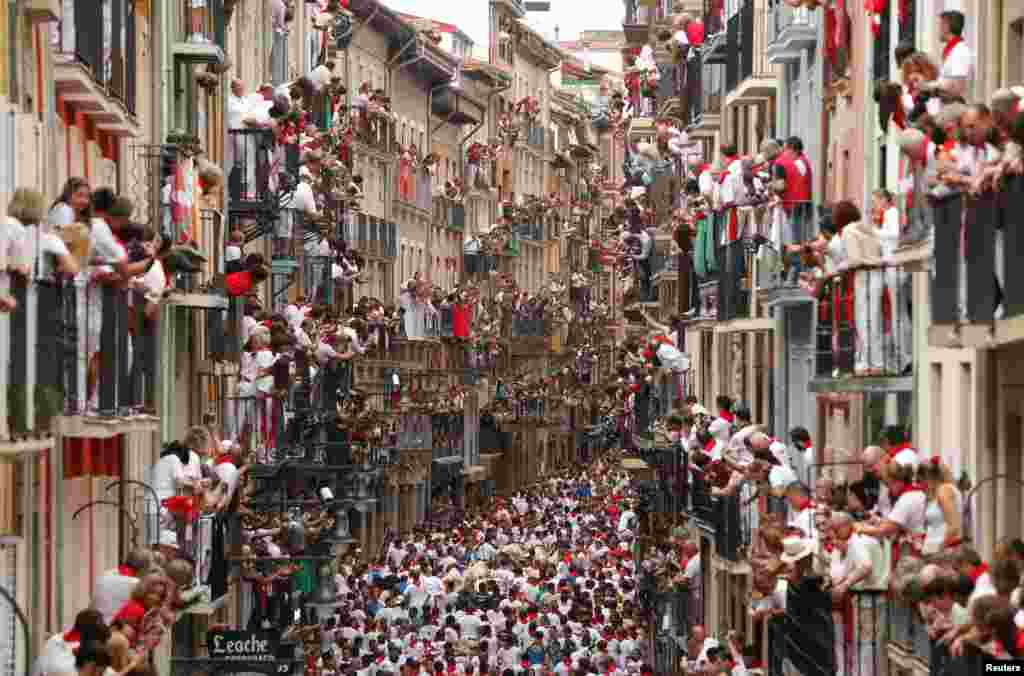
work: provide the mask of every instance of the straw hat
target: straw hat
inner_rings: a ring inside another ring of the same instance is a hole
[[[791,564],[796,562],[812,554],[815,548],[815,543],[813,539],[794,536],[783,539],[783,554],[779,557],[784,563]]]

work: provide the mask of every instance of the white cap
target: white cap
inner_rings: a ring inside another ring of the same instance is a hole
[[[770,470],[769,477],[769,482],[770,486],[773,491],[782,490],[786,489],[792,484],[798,481],[797,477],[794,471],[788,467],[782,466],[775,466]]]

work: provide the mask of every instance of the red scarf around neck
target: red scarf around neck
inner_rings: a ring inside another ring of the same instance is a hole
[[[705,453],[711,454],[716,444],[717,443],[715,439],[711,439],[705,444],[704,449]]]
[[[976,583],[981,576],[989,571],[988,565],[984,562],[983,562],[978,565],[972,568],[968,573],[968,577],[971,577],[972,582]]]
[[[725,420],[730,423],[730,424],[734,422],[734,416],[731,412],[724,410],[720,410],[718,416],[720,418]]]
[[[910,483],[904,484],[903,488],[892,495],[893,499],[898,499],[904,495],[915,491],[926,492],[926,488],[923,484]]]
[[[963,42],[963,38],[959,36],[955,36],[946,43],[943,49],[943,62],[947,59],[954,48],[959,44]]]
[[[894,447],[888,451],[887,455],[887,459],[890,461],[894,459],[900,452],[907,450],[914,450],[910,443],[904,442]]]
[[[811,500],[806,498],[801,500],[797,507],[797,511],[800,512],[804,511],[804,510],[816,507],[815,503]]]

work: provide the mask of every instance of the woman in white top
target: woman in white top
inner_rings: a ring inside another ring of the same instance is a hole
[[[195,488],[195,481],[186,474],[186,467],[189,461],[189,449],[181,443],[173,442],[164,447],[160,457],[151,470],[150,482],[161,504],[164,500],[173,496],[186,489],[191,490]],[[159,544],[169,546],[175,546],[177,542],[177,535],[173,516],[165,510],[160,510],[159,525]],[[151,520],[156,515],[150,515]]]
[[[78,222],[87,222],[91,200],[91,192],[89,184],[85,179],[73,177],[67,180],[61,194],[51,206],[49,217],[50,226],[61,227]]]
[[[20,273],[36,279],[49,277],[55,270],[68,275],[78,274],[79,266],[62,239],[50,232],[43,230],[42,222],[46,216],[45,200],[39,191],[28,188],[19,188],[14,193],[8,206],[8,218],[5,228],[14,241],[14,264]]]
[[[922,552],[926,555],[936,554],[946,548],[960,544],[963,535],[962,530],[963,499],[961,493],[953,481],[951,470],[936,456],[932,460],[921,465],[918,472],[920,478],[925,487],[928,500],[925,516],[925,534]]]

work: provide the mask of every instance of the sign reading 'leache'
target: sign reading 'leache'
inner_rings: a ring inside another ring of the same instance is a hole
[[[217,631],[208,633],[207,644],[210,658],[238,662],[273,662],[276,658],[278,647],[278,637],[270,633],[251,631]]]

